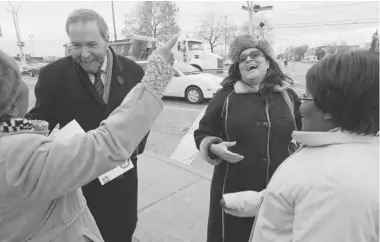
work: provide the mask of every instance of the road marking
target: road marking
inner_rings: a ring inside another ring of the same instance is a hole
[[[178,107],[167,105],[169,106],[164,106],[165,109],[171,109],[176,110],[187,111],[200,112],[203,110],[201,109],[184,108]]]
[[[193,134],[196,129],[198,128],[199,122],[203,116],[205,112],[206,108],[202,109],[204,110],[198,110],[202,112],[198,115],[198,116],[193,123],[193,124],[189,130],[184,136],[175,150],[172,154],[170,158],[173,160],[178,161],[185,164],[190,165],[193,161],[198,153],[198,149],[196,147]]]

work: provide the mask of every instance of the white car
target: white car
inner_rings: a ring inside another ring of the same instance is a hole
[[[196,104],[201,103],[205,99],[211,99],[215,94],[218,90],[222,88],[221,83],[223,78],[219,76],[207,73],[203,73],[196,68],[189,64],[182,62],[176,61],[173,66],[173,76],[171,81],[168,85],[164,94],[165,97],[182,97],[186,99],[189,103]],[[139,64],[145,69],[146,65],[146,61],[135,61]]]

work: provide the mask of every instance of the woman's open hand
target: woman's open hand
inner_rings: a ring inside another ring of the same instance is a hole
[[[232,163],[236,163],[242,160],[245,157],[238,154],[232,152],[228,150],[228,147],[231,147],[236,145],[236,142],[221,142],[223,143],[216,144],[212,144],[210,147],[210,151],[215,155],[219,157],[228,162]]]

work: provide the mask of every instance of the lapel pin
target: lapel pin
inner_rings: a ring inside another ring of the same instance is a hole
[[[121,85],[124,84],[124,80],[121,76],[117,76],[117,79],[118,81]]]

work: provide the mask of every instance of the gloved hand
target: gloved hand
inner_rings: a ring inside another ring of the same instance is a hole
[[[161,97],[165,91],[165,90],[171,79],[172,75],[172,66],[174,62],[174,54],[170,51],[176,44],[179,36],[177,35],[171,39],[168,43],[163,46],[159,48],[154,52],[152,54],[148,59],[147,68],[145,72],[145,76],[143,77],[142,82],[143,83],[158,94]]]

